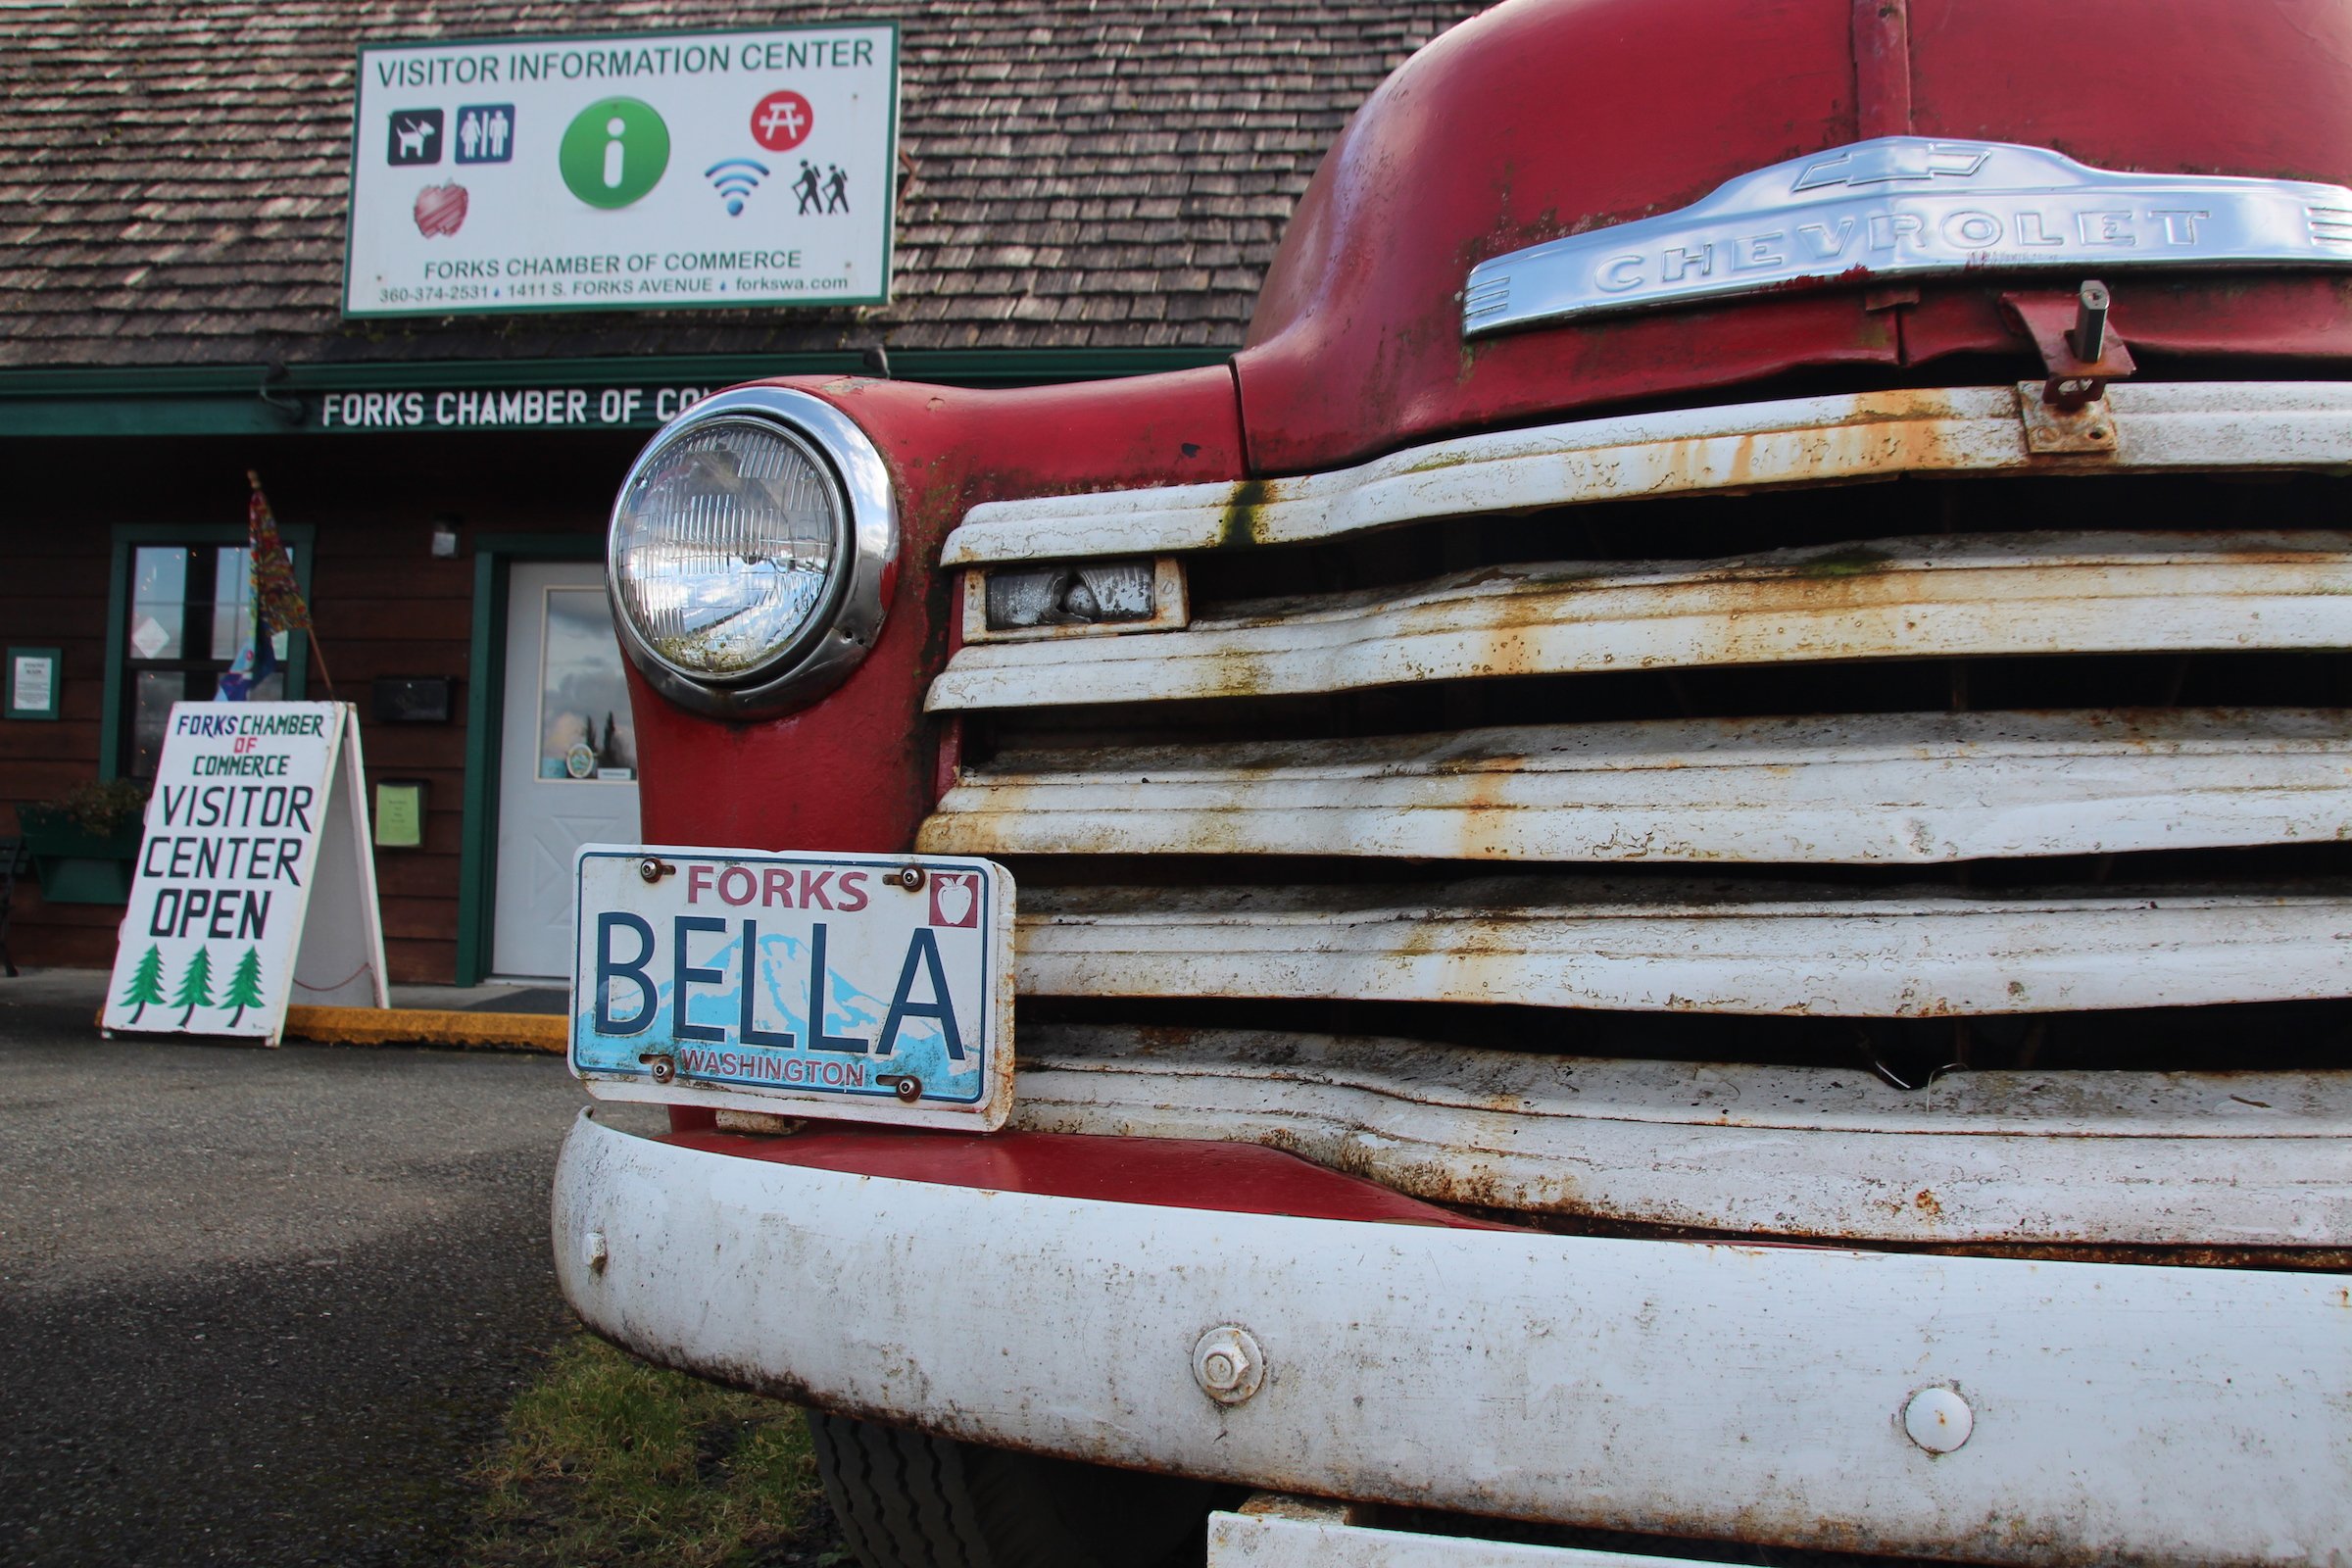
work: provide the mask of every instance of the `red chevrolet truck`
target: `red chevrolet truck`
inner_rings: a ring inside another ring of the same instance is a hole
[[[1934,1560],[2006,1564],[2352,1564],[2352,8],[2338,0],[1510,0],[1423,48],[1355,114],[1293,215],[1244,347],[1222,366],[1090,385],[978,392],[878,379],[775,380],[705,399],[654,437],[614,503],[609,589],[632,670],[645,841],[582,852],[571,1062],[594,1097],[669,1106],[665,1138],[580,1118],[561,1156],[553,1224],[563,1289],[591,1328],[644,1357],[807,1404],[830,1499],[865,1564],[1553,1564]]]

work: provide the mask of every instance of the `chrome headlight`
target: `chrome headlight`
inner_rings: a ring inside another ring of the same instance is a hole
[[[782,388],[745,388],[705,400],[661,431],[633,466],[614,505],[608,544],[608,579],[623,646],[636,665],[664,696],[698,711],[734,716],[806,704],[846,678],[881,630],[886,578],[897,554],[899,527],[887,475],[877,450],[853,421],[817,398]]]

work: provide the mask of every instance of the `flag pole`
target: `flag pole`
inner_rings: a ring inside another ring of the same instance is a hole
[[[305,630],[309,645],[319,671],[329,701],[337,700],[335,686],[324,656],[316,634],[315,626],[305,626]]]

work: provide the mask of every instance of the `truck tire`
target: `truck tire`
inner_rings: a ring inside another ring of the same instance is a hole
[[[851,1549],[864,1568],[1157,1568],[1190,1544],[1197,1562],[1206,1514],[1223,1500],[1224,1490],[1213,1485],[988,1447],[810,1409],[805,1413],[825,1494]]]

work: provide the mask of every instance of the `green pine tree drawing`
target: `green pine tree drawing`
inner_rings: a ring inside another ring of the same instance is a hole
[[[214,1006],[211,995],[211,965],[208,947],[199,945],[180,980],[178,990],[171,1004],[185,1007],[178,1026],[186,1028],[197,1006]]]
[[[257,946],[249,946],[248,951],[238,961],[220,1005],[237,1009],[227,1025],[233,1029],[241,1020],[243,1011],[250,1007],[260,1006],[263,1003],[260,981],[261,968]]]
[[[158,946],[150,945],[141,958],[118,1005],[133,1007],[128,1023],[136,1025],[147,1004],[163,1003],[165,999],[163,980],[163,962]]]

